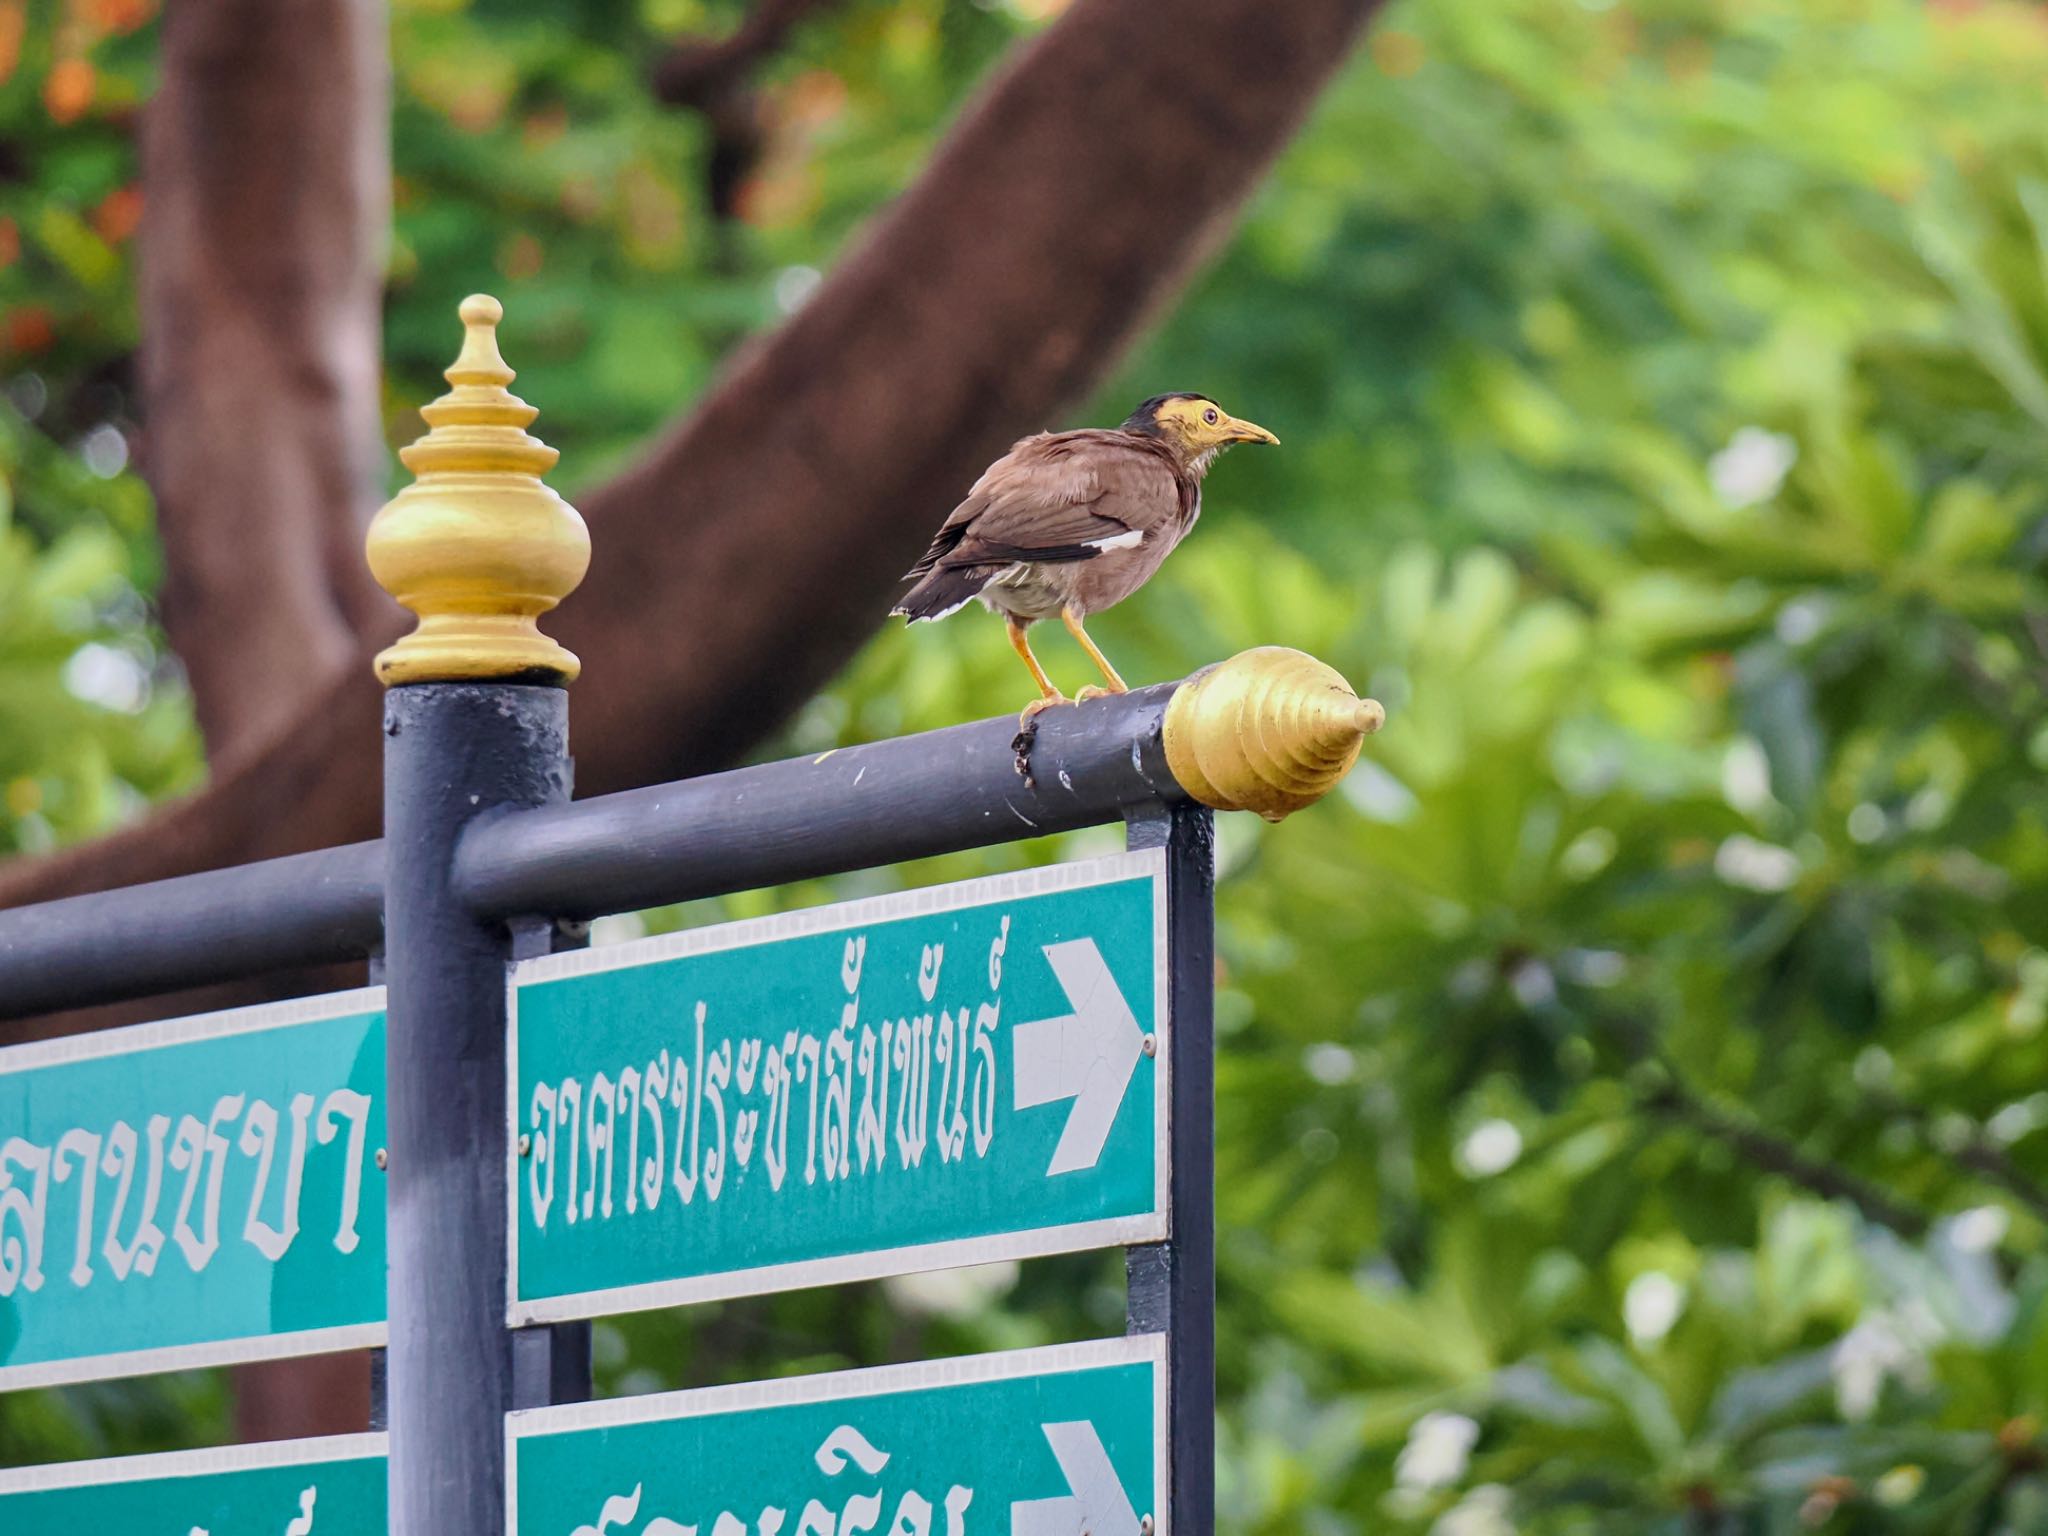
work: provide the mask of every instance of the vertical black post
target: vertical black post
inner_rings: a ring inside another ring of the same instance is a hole
[[[1188,1536],[1207,1536],[1214,1530],[1215,1421],[1214,938],[1214,813],[1196,803],[1167,807],[1153,803],[1127,812],[1130,848],[1163,847],[1167,850],[1168,937],[1170,958],[1168,1056],[1171,1075],[1171,1234],[1167,1243],[1127,1249],[1127,1327],[1131,1334],[1164,1332],[1168,1339],[1169,1498],[1172,1529]]]
[[[514,1349],[504,1323],[507,1253],[506,987],[513,937],[506,926],[474,919],[450,887],[453,853],[465,825],[497,811],[568,798],[567,695],[558,687],[430,682],[391,688],[386,697],[386,918],[389,1312],[390,1517],[393,1536],[485,1536],[502,1526],[504,1506],[503,1414],[515,1404]]]
[[[370,1400],[367,1429],[380,1432],[388,1429],[387,1352],[384,1347],[369,1350]],[[384,951],[380,940],[378,947],[368,955],[367,983],[371,986],[383,986],[385,981]]]

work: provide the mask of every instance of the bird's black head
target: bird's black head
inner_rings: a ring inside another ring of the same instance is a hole
[[[1122,425],[1122,430],[1161,439],[1199,473],[1224,448],[1239,442],[1278,443],[1277,437],[1261,426],[1231,417],[1208,396],[1190,392],[1177,392],[1156,396],[1143,402]]]
[[[1171,392],[1154,396],[1142,402],[1121,425],[1122,430],[1153,436],[1163,436],[1166,430],[1161,419],[1164,408],[1176,402],[1198,402],[1204,405],[1214,406],[1214,401],[1209,397],[1195,392]]]

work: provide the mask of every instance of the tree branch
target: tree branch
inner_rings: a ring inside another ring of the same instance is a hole
[[[736,86],[743,85],[755,66],[779,51],[795,27],[812,13],[823,9],[834,0],[758,0],[741,25],[725,38],[717,40],[692,39],[676,44],[655,67],[651,83],[654,96],[666,105],[699,108]]]
[[[738,213],[740,192],[766,148],[771,128],[761,93],[751,84],[755,68],[782,49],[790,33],[803,20],[834,0],[760,0],[731,35],[719,40],[692,39],[678,44],[656,65],[651,78],[652,93],[664,104],[694,110],[706,120],[712,139],[705,169],[710,207],[718,220],[729,220]]]
[[[1764,1128],[1755,1118],[1715,1104],[1688,1082],[1683,1072],[1659,1050],[1653,1025],[1642,1017],[1610,1015],[1599,1022],[1618,1044],[1630,1065],[1629,1082],[1639,1109],[1665,1117],[1729,1148],[1759,1170],[1785,1178],[1821,1197],[1848,1201],[1868,1220],[1914,1240],[1924,1236],[1931,1224],[1931,1216],[1850,1170],[1805,1152],[1793,1141]]]
[[[1666,1081],[1638,1095],[1643,1106],[1726,1146],[1758,1169],[1784,1178],[1826,1199],[1847,1201],[1868,1220],[1916,1241],[1925,1236],[1931,1224],[1930,1216],[1842,1166],[1808,1154],[1790,1140],[1764,1129],[1753,1120],[1707,1102],[1666,1067]]]
[[[1888,1091],[1874,1090],[1867,1095],[1867,1104],[1879,1115],[1907,1120],[1924,1147],[1966,1172],[1997,1186],[2038,1216],[2048,1217],[2048,1190],[2029,1176],[2002,1146],[1972,1124],[1959,1139],[1946,1135],[1934,1115],[1925,1108]]]

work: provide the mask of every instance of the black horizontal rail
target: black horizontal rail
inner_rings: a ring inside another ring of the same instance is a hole
[[[455,863],[456,891],[483,917],[543,916],[577,920],[1117,821],[1134,804],[1187,798],[1166,766],[1162,720],[1177,683],[1042,714],[1023,775],[1012,747],[1016,718],[1006,717],[481,820],[463,837]],[[382,943],[384,846],[378,840],[0,911],[0,1018],[20,1017],[217,983],[269,971],[359,959]]]
[[[383,844],[364,842],[0,911],[0,1017],[16,1017],[194,987],[267,971],[360,959],[382,941]]]
[[[456,890],[483,917],[547,916],[572,920],[761,887],[1116,821],[1131,804],[1187,798],[1166,766],[1161,730],[1173,683],[1040,715],[1026,776],[1018,770],[1015,717],[1004,717],[479,821],[456,852]]]

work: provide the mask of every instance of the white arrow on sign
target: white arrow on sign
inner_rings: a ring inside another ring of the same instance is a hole
[[[1020,1110],[1071,1097],[1075,1102],[1046,1173],[1053,1175],[1090,1168],[1098,1162],[1143,1050],[1144,1035],[1093,939],[1082,938],[1044,946],[1045,955],[1074,1013],[1019,1025],[1013,1033],[1015,1064],[1015,1107]]]
[[[1011,1536],[1139,1536],[1140,1520],[1091,1422],[1081,1421],[1042,1425],[1072,1495],[1013,1503]]]

